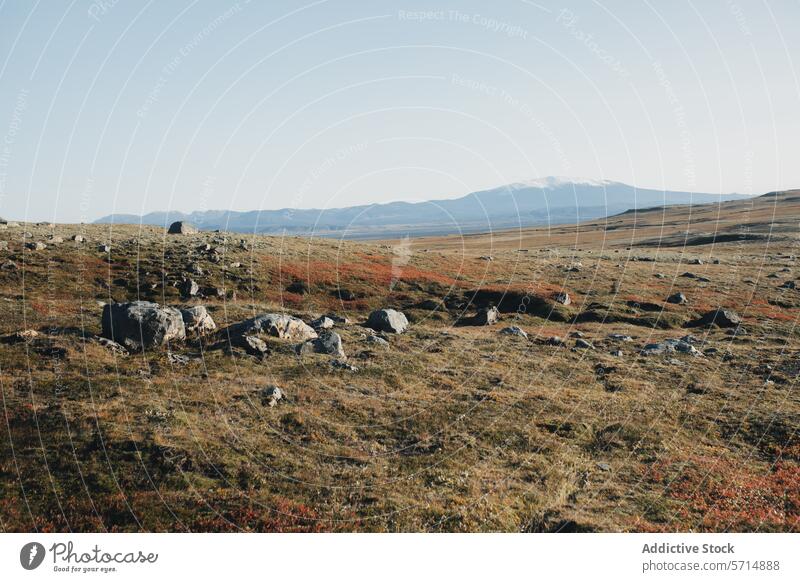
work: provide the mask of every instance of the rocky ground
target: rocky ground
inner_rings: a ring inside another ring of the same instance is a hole
[[[640,213],[585,225],[466,237],[358,243],[203,232],[167,234],[164,229],[137,226],[0,224],[0,382],[4,418],[0,448],[0,528],[4,531],[786,531],[800,530],[800,421],[797,259],[798,192],[788,192],[748,202]]]

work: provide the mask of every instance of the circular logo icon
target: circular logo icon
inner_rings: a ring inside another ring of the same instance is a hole
[[[37,542],[30,542],[23,546],[20,552],[20,562],[23,568],[27,570],[33,570],[40,566],[44,559],[45,555],[45,549],[43,545]]]

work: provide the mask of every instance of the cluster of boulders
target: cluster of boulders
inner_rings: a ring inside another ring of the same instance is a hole
[[[165,306],[146,301],[136,301],[127,303],[108,304],[104,306],[101,321],[103,337],[113,341],[127,349],[136,351],[163,346],[172,341],[186,340],[187,334],[202,335],[216,330],[216,324],[204,306],[195,306],[183,309]]]
[[[180,309],[146,301],[136,301],[128,303],[108,304],[104,306],[102,316],[102,329],[103,345],[120,353],[124,351],[139,351],[160,347],[170,343],[184,340],[189,336],[204,336],[217,331],[216,323],[203,305]],[[249,354],[265,356],[270,350],[263,338],[269,337],[298,342],[295,350],[298,355],[313,354],[326,354],[345,360],[346,356],[341,336],[331,329],[338,323],[346,323],[347,319],[332,315],[321,316],[308,324],[301,319],[284,313],[269,313],[256,316],[231,325],[216,333],[217,347],[240,348]],[[381,309],[372,312],[364,325],[372,332],[401,334],[408,328],[408,321],[404,313],[391,309]],[[386,340],[376,335],[369,335],[367,340],[385,347],[390,346]]]

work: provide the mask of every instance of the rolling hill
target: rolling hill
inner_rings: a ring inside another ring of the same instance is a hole
[[[412,203],[400,202],[325,209],[294,209],[239,211],[214,210],[186,213],[175,211],[149,213],[143,216],[118,214],[102,217],[95,223],[134,224],[165,226],[176,220],[191,221],[203,230],[220,230],[245,233],[306,235],[358,239],[397,237],[405,235],[417,236],[490,231],[519,227],[574,223],[605,217],[629,210],[676,204],[698,204],[743,198],[736,194],[725,195],[644,189],[618,182],[550,177],[536,180],[514,183],[487,190],[471,193],[459,198]]]

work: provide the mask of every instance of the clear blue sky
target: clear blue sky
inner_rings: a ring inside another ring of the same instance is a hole
[[[111,212],[342,206],[372,202],[455,197],[470,191],[550,174],[618,180],[646,187],[699,191],[757,193],[800,185],[800,82],[798,78],[800,2],[732,0],[654,2],[419,1],[271,1],[267,2],[87,0],[0,0],[0,215],[20,220],[89,221]]]

